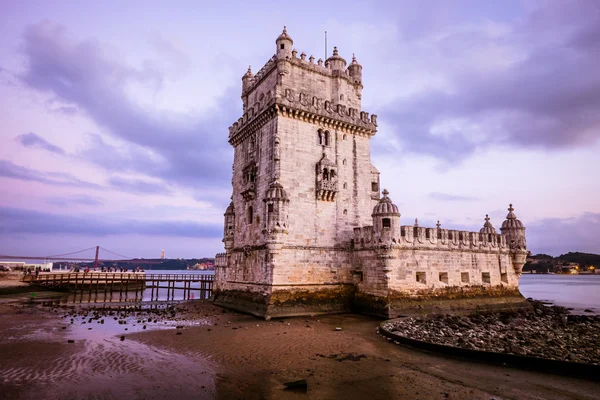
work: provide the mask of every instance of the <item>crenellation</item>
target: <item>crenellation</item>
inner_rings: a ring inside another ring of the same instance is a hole
[[[265,317],[344,312],[354,309],[388,317],[412,311],[432,312],[450,301],[457,310],[471,310],[478,307],[471,299],[491,293],[514,293],[527,251],[523,224],[515,217],[512,206],[498,234],[487,216],[481,232],[441,228],[439,221],[435,228],[414,225],[400,225],[401,212],[380,186],[380,173],[371,163],[370,139],[377,133],[377,115],[361,110],[362,68],[354,55],[349,66],[335,47],[332,56],[323,61],[296,50],[285,28],[276,41],[276,52],[254,76],[250,68],[242,78],[243,115],[229,127],[229,142],[234,148],[232,187],[232,200],[224,215],[224,253],[217,254],[215,265],[215,303]],[[502,305],[503,297],[487,301]],[[520,300],[512,297],[511,305]]]

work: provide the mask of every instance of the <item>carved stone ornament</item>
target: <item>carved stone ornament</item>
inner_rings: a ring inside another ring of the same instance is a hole
[[[295,95],[294,90],[290,89],[286,89],[285,94],[286,99],[291,102],[293,103],[295,100]]]

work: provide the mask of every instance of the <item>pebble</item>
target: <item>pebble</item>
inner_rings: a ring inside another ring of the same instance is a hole
[[[407,318],[386,323],[385,328],[401,336],[433,343],[457,347],[502,353],[506,353],[600,365],[600,323],[600,316],[580,315],[571,315],[565,307],[547,306],[540,302],[530,300],[533,311],[522,311],[515,313],[494,313],[467,317],[463,316],[440,315],[425,319],[419,318]]]

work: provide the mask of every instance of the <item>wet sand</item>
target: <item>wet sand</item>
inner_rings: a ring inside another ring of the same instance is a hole
[[[126,325],[111,324],[107,317],[105,325],[79,316],[72,325],[63,308],[54,312],[36,307],[0,305],[0,392],[5,399],[63,398],[74,399],[164,399],[192,398],[287,399],[304,398],[385,399],[396,398],[421,399],[594,399],[600,391],[600,383],[450,358],[394,345],[375,333],[379,320],[359,315],[340,315],[265,321],[223,310],[206,302],[197,301],[181,305],[176,315],[167,314],[144,330],[133,316]],[[285,390],[284,382],[307,379],[307,392]]]

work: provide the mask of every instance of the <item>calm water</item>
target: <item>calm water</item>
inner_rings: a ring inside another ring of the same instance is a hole
[[[526,297],[530,297],[537,300],[550,302],[556,305],[573,308],[575,312],[583,312],[584,308],[593,310],[595,314],[600,314],[600,274],[590,275],[569,275],[523,274],[520,279],[519,283],[521,293]]]

